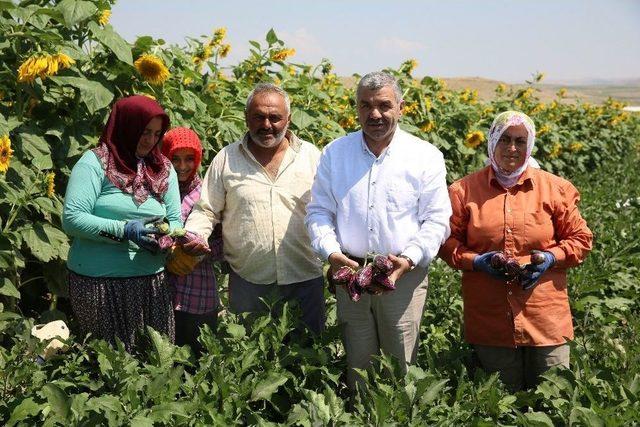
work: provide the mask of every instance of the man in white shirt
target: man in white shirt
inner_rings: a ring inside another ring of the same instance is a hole
[[[257,84],[246,102],[245,118],[248,130],[242,139],[222,148],[213,160],[203,180],[201,197],[186,221],[184,228],[204,238],[183,245],[185,252],[194,255],[204,254],[208,249],[205,243],[216,224],[222,223],[224,255],[231,268],[229,276],[229,305],[233,312],[257,312],[267,308],[260,299],[275,293],[281,299],[298,301],[302,312],[302,319],[311,330],[318,333],[323,329],[325,320],[325,305],[323,291],[322,265],[310,245],[309,237],[304,224],[306,209],[320,153],[315,146],[296,137],[288,128],[290,121],[290,103],[288,95],[280,88],[272,84]]]
[[[310,235],[313,249],[324,259],[329,261],[332,272],[343,266],[358,267],[369,252],[388,255],[395,267],[389,278],[396,283],[396,290],[378,296],[363,294],[358,302],[351,301],[346,291],[340,287],[336,291],[338,318],[342,325],[348,365],[347,381],[350,388],[355,389],[356,376],[353,368],[367,369],[371,361],[371,356],[382,352],[395,356],[406,371],[407,364],[415,362],[420,325],[427,293],[427,268],[450,233],[449,222],[451,207],[447,189],[445,164],[441,152],[431,144],[409,134],[397,127],[404,103],[397,80],[387,73],[375,72],[362,77],[358,85],[356,94],[359,120],[362,130],[334,140],[323,151],[312,189],[305,222]]]

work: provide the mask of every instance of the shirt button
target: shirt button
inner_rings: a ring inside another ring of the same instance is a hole
[[[506,231],[509,233],[511,233],[511,229],[509,228],[508,227]]]
[[[373,231],[373,228],[369,228],[369,231]]]
[[[506,210],[508,211],[506,212],[511,213],[511,209],[510,208]]]
[[[375,185],[375,181],[374,182],[373,180],[372,185]]]
[[[508,294],[511,295],[512,295],[512,291],[509,291]]]

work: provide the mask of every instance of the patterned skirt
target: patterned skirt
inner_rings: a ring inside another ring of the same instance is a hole
[[[69,294],[73,310],[77,318],[83,336],[90,332],[93,338],[104,339],[114,344],[116,336],[123,342],[127,351],[131,352],[140,338],[140,333],[148,326],[165,335],[173,342],[175,338],[175,327],[171,292],[166,282],[165,273],[137,277],[119,278],[89,277],[69,271]]]

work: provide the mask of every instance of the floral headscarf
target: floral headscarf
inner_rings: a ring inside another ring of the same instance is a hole
[[[540,167],[537,161],[530,156],[533,149],[535,141],[535,125],[530,117],[521,112],[515,111],[506,111],[497,115],[492,124],[489,130],[488,137],[488,152],[489,160],[498,181],[504,188],[509,188],[515,185],[528,166],[538,168]],[[500,168],[494,157],[496,145],[505,130],[512,126],[517,126],[523,124],[528,133],[526,155],[524,163],[514,172],[509,173]]]
[[[138,206],[146,201],[149,195],[161,201],[168,188],[168,180],[171,168],[171,162],[162,155],[157,144],[144,158],[137,158],[136,151],[139,140],[149,122],[155,117],[160,117],[162,121],[162,135],[169,128],[169,118],[160,105],[155,101],[147,97],[138,95],[124,98],[117,101],[113,107],[100,139],[100,145],[93,150],[101,162],[106,176],[112,184],[125,193],[132,194],[134,201]]]

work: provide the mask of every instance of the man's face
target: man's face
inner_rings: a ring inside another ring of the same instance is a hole
[[[392,137],[400,117],[404,101],[397,102],[392,86],[385,86],[381,88],[374,90],[362,88],[357,99],[358,113],[359,122],[361,126],[366,138],[369,142],[386,143],[390,141]]]
[[[271,148],[279,145],[284,138],[290,122],[290,117],[287,113],[285,100],[280,94],[267,92],[258,94],[253,98],[246,112],[246,122],[251,139],[256,144],[264,148]]]

